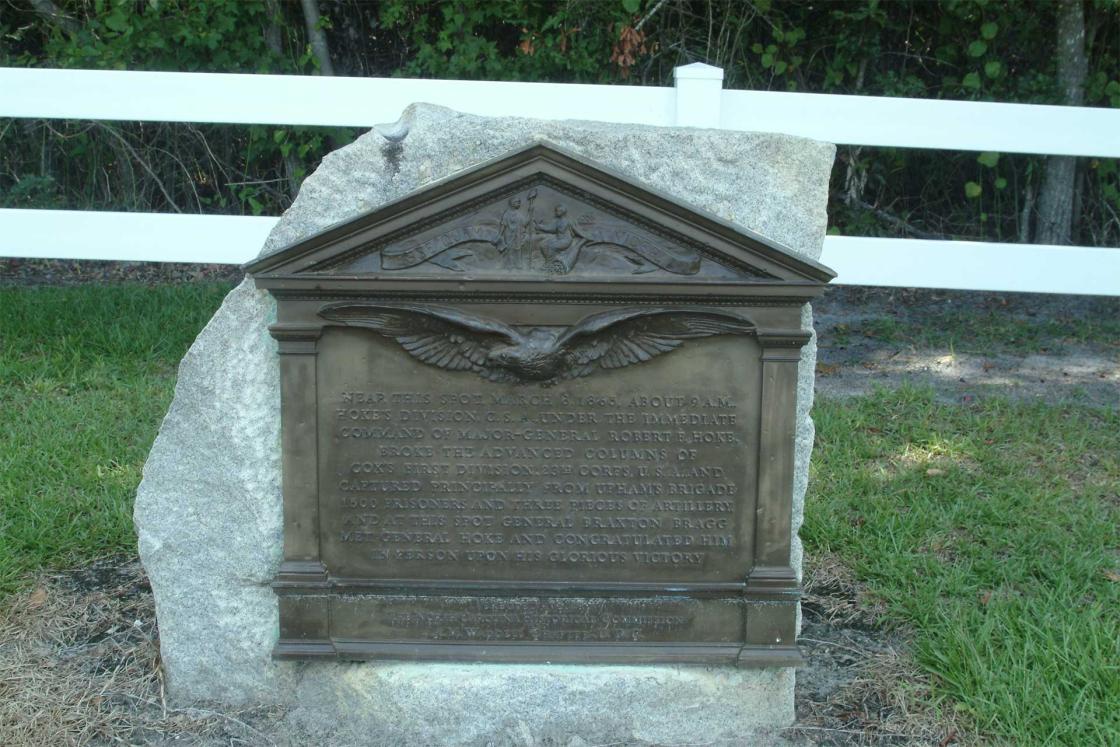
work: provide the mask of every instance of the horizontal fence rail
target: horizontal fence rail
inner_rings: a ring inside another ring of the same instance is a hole
[[[529,116],[548,119],[580,119],[659,126],[691,126],[787,133],[841,144],[1120,158],[1120,110],[957,101],[722,90],[723,70],[698,63],[677,68],[674,87],[655,87],[367,78],[0,68],[0,117],[87,119],[364,127],[395,121],[406,106],[420,100],[483,116]],[[828,236],[822,261],[836,269],[841,284],[1120,295],[1120,249]],[[0,209],[0,256],[240,264],[255,256],[277,218],[227,216]]]
[[[880,238],[826,236],[821,261],[838,272],[837,284],[1106,295],[1120,295],[1120,249],[955,241],[904,240]],[[255,258],[278,218],[236,216],[0,209],[0,255],[40,258],[152,261],[240,264]]]
[[[482,116],[528,116],[544,119],[578,119],[665,126],[691,124],[737,130],[781,132],[842,144],[1083,156],[1120,157],[1120,110],[1092,108],[859,96],[721,90],[722,70],[701,65],[698,71],[678,75],[676,88],[658,87],[409,79],[0,68],[0,116],[16,117],[364,127],[395,121],[404,108],[419,100]],[[697,122],[679,122],[676,91],[684,88],[692,102],[680,109],[702,115]]]

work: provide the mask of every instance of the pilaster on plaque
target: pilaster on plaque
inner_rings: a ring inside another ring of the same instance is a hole
[[[739,666],[799,666],[804,660],[796,646],[796,606],[801,596],[796,572],[790,565],[794,446],[798,368],[802,348],[811,336],[800,330],[761,330],[757,338],[761,347],[762,376],[758,487],[755,522],[755,563],[746,580],[746,596],[744,645],[739,656]]]
[[[749,596],[770,601],[796,601],[801,597],[796,573],[792,567],[787,564],[779,566],[755,566],[750,572],[746,581],[745,592]]]
[[[320,560],[318,511],[317,408],[317,388],[316,384],[317,344],[322,330],[321,325],[278,323],[270,326],[269,331],[277,341],[281,384],[282,491],[284,504],[284,560],[277,581],[314,584],[326,581],[326,575]]]
[[[794,443],[796,428],[796,406],[798,371],[801,349],[811,336],[800,330],[760,330],[757,338],[762,350],[761,420],[759,446],[759,469],[755,532],[755,566],[789,566],[791,546],[791,517],[794,465]]]
[[[747,601],[745,605],[744,646],[740,653],[739,666],[756,665],[762,661],[775,662],[771,666],[798,666],[804,663],[796,644],[796,629],[797,605],[801,594],[795,571],[789,566],[756,566],[748,576],[745,592]]]
[[[278,343],[278,355],[306,355],[315,356],[317,352],[317,343],[322,331],[322,326],[318,324],[305,324],[278,322],[269,326],[269,332]]]
[[[278,597],[280,619],[279,640],[273,654],[279,658],[311,658],[332,657],[337,654],[330,638],[329,619],[330,596],[327,571],[320,559],[318,509],[316,356],[322,326],[311,324],[276,323],[270,326],[269,331],[277,341],[281,383],[282,487],[284,506],[284,558],[272,585]]]

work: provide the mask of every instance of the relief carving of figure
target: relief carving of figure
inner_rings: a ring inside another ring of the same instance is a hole
[[[546,261],[546,271],[556,274],[568,274],[575,265],[585,240],[577,231],[573,223],[567,216],[566,205],[560,204],[555,207],[555,220],[536,222],[535,229],[552,236],[540,242],[540,249]]]
[[[498,251],[504,258],[507,266],[514,268],[524,268],[528,263],[530,236],[530,219],[521,209],[522,202],[520,197],[514,196],[507,201],[509,206],[500,217],[498,232],[494,244]]]
[[[525,193],[508,196],[505,205],[468,223],[452,224],[444,233],[387,247],[381,254],[382,270],[400,270],[428,263],[457,272],[472,270],[509,270],[567,275],[573,273],[581,262],[591,265],[606,252],[617,259],[614,270],[639,274],[659,270],[676,275],[693,275],[701,269],[700,255],[695,249],[667,241],[639,226],[586,212],[576,221],[569,216],[568,203],[557,201],[557,195],[547,192],[542,197],[546,206],[552,207],[553,218],[544,220],[534,220],[534,203],[539,191],[534,188]]]

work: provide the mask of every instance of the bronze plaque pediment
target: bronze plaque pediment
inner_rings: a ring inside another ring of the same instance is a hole
[[[552,147],[537,145],[451,178],[248,265],[258,284],[276,295],[281,385],[285,553],[274,587],[280,599],[279,657],[396,658],[610,662],[680,661],[765,666],[794,664],[797,585],[789,560],[794,426],[801,304],[821,291],[831,272],[774,244]]]
[[[246,268],[259,279],[317,278],[323,276],[397,278],[477,278],[570,280],[735,281],[820,284],[833,276],[830,270],[756,234],[553,147],[541,143],[437,182],[421,191],[327,229],[278,252],[250,263]]]

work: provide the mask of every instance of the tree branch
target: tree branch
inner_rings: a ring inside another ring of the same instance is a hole
[[[50,0],[30,0],[30,4],[35,12],[49,22],[60,28],[65,32],[71,35],[77,35],[81,29],[81,24],[74,19],[66,15]]]
[[[149,165],[136,151],[121,134],[111,127],[99,122],[98,127],[106,131],[115,137],[150,176],[154,181],[172,208],[178,213],[182,212],[162,182]]]
[[[640,31],[644,25],[666,2],[666,0],[659,0],[634,27],[634,31]]]
[[[915,227],[903,219],[896,216],[889,212],[864,201],[859,201],[859,205],[890,225],[907,233],[917,238],[931,240],[943,240],[948,238],[942,235],[929,232]]]

